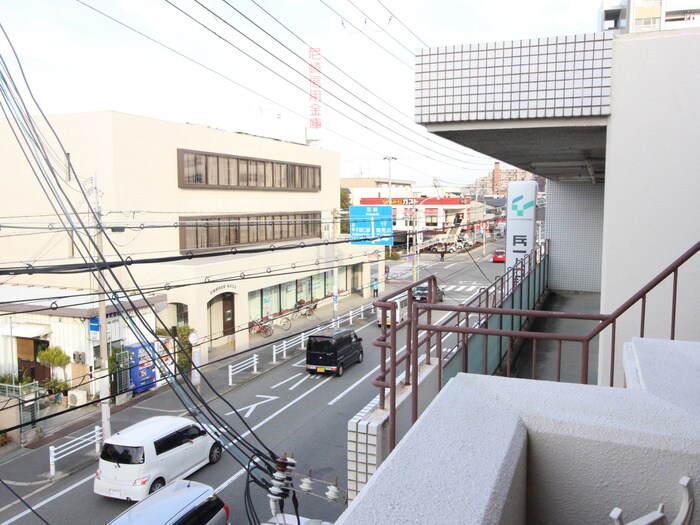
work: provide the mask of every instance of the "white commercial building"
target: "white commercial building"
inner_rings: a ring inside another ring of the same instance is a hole
[[[232,351],[248,348],[250,320],[273,317],[291,310],[299,299],[310,301],[356,293],[369,297],[370,271],[383,276],[383,268],[374,268],[384,256],[371,247],[352,245],[338,235],[338,210],[340,206],[339,154],[305,145],[226,131],[199,125],[173,123],[113,112],[48,116],[69,156],[64,156],[56,141],[51,141],[52,163],[83,219],[88,220],[87,206],[78,189],[78,182],[68,169],[69,161],[95,208],[99,207],[104,228],[103,250],[108,261],[116,261],[115,248],[130,262],[128,269],[143,290],[167,294],[167,306],[163,315],[166,325],[189,324],[210,346],[229,345]],[[0,125],[0,151],[6,176],[2,197],[3,235],[0,239],[0,261],[5,269],[81,262],[73,245],[73,235],[61,228],[5,120]],[[95,290],[98,286],[91,274],[17,274],[3,279],[10,284],[74,287]],[[127,289],[135,288],[123,266],[114,270]],[[52,136],[43,126],[44,137]]]

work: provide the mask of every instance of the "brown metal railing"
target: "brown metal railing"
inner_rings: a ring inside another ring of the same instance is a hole
[[[562,381],[562,364],[577,347],[580,354],[580,373],[577,381],[588,384],[591,347],[605,329],[610,328],[610,369],[609,384],[613,385],[617,329],[620,318],[636,305],[640,304],[639,336],[644,337],[647,315],[647,299],[650,292],[672,276],[669,337],[672,341],[676,336],[678,269],[700,251],[699,241],[610,314],[551,312],[538,309],[547,292],[548,244],[542,245],[466,304],[455,306],[433,303],[436,283],[434,276],[427,277],[375,302],[375,307],[383,309],[382,317],[389,313],[391,324],[383,323],[382,335],[373,343],[381,349],[381,371],[372,383],[380,389],[379,407],[386,409],[386,388],[390,393],[389,405],[390,447],[395,447],[397,365],[406,362],[404,385],[412,385],[412,422],[418,418],[418,357],[422,355],[429,365],[433,348],[439,363],[439,389],[443,383],[443,369],[455,362],[457,371],[513,376],[517,351],[529,345],[531,353],[531,379],[538,379],[538,359],[543,352],[553,350],[556,359],[555,380]],[[554,319],[593,324],[591,328],[577,334],[565,334],[531,331],[531,326],[537,319]],[[409,298],[408,312],[404,321],[396,323],[396,303],[391,300],[404,292]],[[425,282],[432,288],[427,303],[412,302],[411,288]],[[456,343],[452,348],[451,357],[443,363],[443,334],[456,333]],[[405,327],[409,330],[405,351],[397,355],[397,331]],[[433,312],[447,312],[451,314],[439,324],[432,323]],[[387,350],[389,354],[388,369],[386,365]]]
[[[444,327],[454,323],[458,326],[464,325],[465,321],[457,307],[442,306],[437,308],[452,313],[438,325],[432,325],[432,308],[426,307],[435,301],[437,293],[437,282],[434,275],[419,280],[373,302],[380,313],[378,317],[382,334],[372,343],[380,349],[380,371],[372,383],[379,388],[379,408],[386,409],[386,392],[389,391],[389,409],[390,445],[393,450],[396,440],[396,387],[399,377],[397,366],[405,362],[404,386],[417,385],[418,375],[419,349],[424,346],[423,354],[426,364],[431,364],[431,342],[438,330],[432,329],[437,326]],[[481,289],[478,295],[467,304],[478,308],[499,308],[515,295],[514,291],[520,288],[522,293],[518,294],[518,307],[529,305],[535,307],[539,305],[546,289],[549,245],[545,242],[488,286]],[[429,288],[428,300],[426,304],[414,302],[411,291],[414,287],[427,282]],[[408,330],[405,351],[397,352],[397,333],[406,326]],[[417,387],[412,390],[412,420],[416,421],[418,414]],[[416,330],[414,320],[426,319],[430,329],[424,332]],[[406,311],[400,313],[396,299],[406,295],[407,306]],[[442,362],[441,337],[436,337],[438,362]],[[522,286],[532,278],[535,286]],[[479,324],[487,319],[479,315]],[[438,369],[441,381],[442,370]],[[404,320],[399,317],[403,313]]]

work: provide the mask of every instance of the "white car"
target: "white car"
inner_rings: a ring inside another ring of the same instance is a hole
[[[172,481],[184,478],[205,465],[218,462],[222,454],[222,444],[210,436],[199,423],[184,417],[168,416],[156,416],[130,426],[106,439],[102,449],[94,482],[94,493],[104,496],[131,501],[139,501]]]
[[[214,492],[213,488],[205,484],[187,480],[177,480],[132,506],[108,524],[111,525],[220,525],[230,525],[230,508]]]

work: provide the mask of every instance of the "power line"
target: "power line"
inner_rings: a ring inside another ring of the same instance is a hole
[[[281,108],[305,120],[306,116],[276,101],[271,99],[252,89],[234,80],[213,68],[202,63],[142,32],[106,13],[86,3],[82,0],[75,0],[80,4],[148,40],[183,58],[188,61],[203,68],[221,78]],[[336,130],[326,127],[326,129],[335,135],[354,144],[372,151],[380,157],[381,153],[368,144],[360,142]],[[382,135],[378,132],[370,129],[362,123],[351,118],[347,117],[351,121],[387,140],[394,143],[400,147],[406,147],[392,139]],[[428,176],[428,174],[416,169],[415,166],[405,166],[408,168],[424,176]],[[445,162],[426,155],[421,155],[427,159],[443,163]],[[469,169],[471,168],[463,166],[456,166]],[[468,161],[462,160],[461,162],[469,163]],[[298,86],[293,86],[301,90]],[[434,136],[429,138],[434,140]],[[345,116],[342,112],[338,113]],[[479,167],[483,164],[477,164]]]
[[[393,13],[380,1],[382,0],[376,0],[391,16],[390,20],[394,18],[398,22],[412,34],[425,48],[430,47],[409,28]]]
[[[168,0],[164,1],[227,44],[241,53],[294,88],[306,93],[306,89],[297,85],[285,76],[269,67],[193,16]],[[428,146],[418,142],[402,134],[346,101],[325,88],[324,92],[330,95],[339,102],[385,130],[419,147],[431,150]],[[307,80],[306,75],[298,71],[289,64],[234,26],[221,16],[202,4],[198,0],[194,1],[212,15],[252,43],[261,50],[296,74]],[[395,140],[368,127],[363,123],[332,105],[325,104],[342,116],[366,129],[399,146],[406,147]],[[454,167],[460,168],[465,167],[455,165],[426,154],[420,154],[425,158]],[[471,162],[462,159],[458,159],[444,155],[449,158],[468,164]],[[382,112],[383,116],[404,127],[404,126]],[[380,111],[364,101],[364,103],[375,111]],[[294,54],[306,63],[307,62],[294,52]],[[288,47],[284,46],[288,51],[292,52]],[[351,92],[343,88],[347,93]],[[415,130],[408,130],[415,133]]]

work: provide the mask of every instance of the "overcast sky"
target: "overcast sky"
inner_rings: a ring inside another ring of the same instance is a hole
[[[582,33],[597,31],[600,0],[216,0],[0,0],[0,21],[14,45],[39,104],[47,114],[110,110],[180,122],[190,122],[231,130],[304,142],[310,104],[308,71],[309,45],[321,50],[322,97],[320,146],[341,153],[341,176],[388,176],[387,155],[397,159],[390,164],[392,177],[427,184],[436,177],[442,185],[468,183],[490,171],[493,160],[433,137],[413,123],[414,55],[418,48]],[[2,38],[0,52],[6,60],[10,49]],[[125,24],[120,24],[86,6],[91,6]]]

